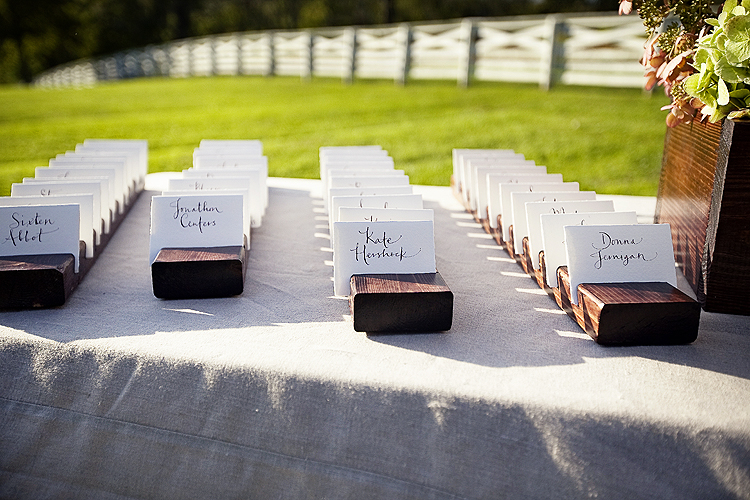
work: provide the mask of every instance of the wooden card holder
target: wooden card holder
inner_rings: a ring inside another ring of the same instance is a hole
[[[502,216],[498,214],[497,219],[497,227],[491,229],[490,233],[493,237],[495,241],[499,246],[504,247],[505,243],[502,236],[503,233],[502,228]]]
[[[522,242],[523,250],[522,261],[521,261],[524,271],[535,280],[540,288],[552,294],[552,292],[546,281],[546,269],[544,257],[544,252],[540,250],[539,254],[540,268],[536,269],[533,264],[533,261],[530,255],[529,242],[528,237],[524,237]]]
[[[604,345],[674,345],[691,343],[697,339],[701,308],[699,303],[671,285],[663,282],[633,283],[580,284],[578,288],[579,304],[572,304],[569,275],[566,267],[559,267],[557,275],[560,286],[555,293],[559,305],[588,334],[598,343]]]
[[[29,309],[57,307],[64,305],[68,298],[82,281],[106,247],[111,238],[140,194],[140,190],[130,197],[130,203],[125,206],[122,215],[118,210],[111,215],[110,232],[104,234],[102,222],[99,245],[94,245],[93,258],[86,258],[86,246],[83,241],[79,242],[79,272],[75,273],[75,257],[71,254],[31,255],[8,257],[0,256],[0,310]]]
[[[355,331],[371,333],[440,332],[449,330],[452,324],[453,310],[453,294],[439,273],[423,273],[419,274],[373,274],[352,276],[350,282],[351,291],[349,301]]]
[[[228,246],[224,247],[198,248],[165,248],[160,250],[151,266],[153,291],[156,298],[169,299],[214,298],[234,296],[243,293],[246,268],[247,252],[245,246]]]

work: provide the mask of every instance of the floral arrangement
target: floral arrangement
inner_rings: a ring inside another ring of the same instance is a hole
[[[707,118],[712,122],[717,122],[726,117],[733,119],[750,118],[750,0],[744,0],[748,7],[742,6],[742,0],[727,0],[719,12],[712,9],[712,0],[620,0],[620,14],[628,14],[635,8],[643,21],[648,37],[641,62],[646,68],[646,88],[649,90],[660,84],[671,98],[671,104],[662,108],[671,110],[665,122],[671,127],[697,119]],[[668,17],[676,20],[665,26]]]

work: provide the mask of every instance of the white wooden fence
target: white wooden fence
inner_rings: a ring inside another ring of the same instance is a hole
[[[403,85],[410,79],[454,80],[464,87],[474,81],[533,82],[546,90],[557,83],[567,84],[624,87],[641,87],[643,71],[638,61],[642,53],[646,35],[637,16],[621,17],[614,13],[610,15],[543,16],[506,18],[469,18],[450,22],[288,31],[244,32],[180,40],[161,45],[132,50],[97,59],[77,61],[48,71],[37,78],[35,84],[44,86],[91,85],[98,81],[151,76],[183,77],[221,75],[285,75],[305,78],[332,77],[348,82],[358,79],[391,79]]]

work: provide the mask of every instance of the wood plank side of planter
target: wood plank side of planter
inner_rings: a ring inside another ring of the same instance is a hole
[[[720,123],[695,122],[667,130],[655,217],[655,223],[670,223],[676,261],[706,311],[739,314],[750,314],[750,294],[746,293],[750,285],[750,254],[747,250],[750,239],[750,198],[747,194],[750,186],[750,124],[726,120]]]
[[[705,301],[704,310],[709,311],[750,315],[750,123],[725,120],[719,146],[712,204],[708,221],[704,262],[704,289]]]

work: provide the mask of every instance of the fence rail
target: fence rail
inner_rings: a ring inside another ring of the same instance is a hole
[[[570,16],[557,15],[510,18],[469,18],[448,22],[288,31],[242,32],[179,40],[161,45],[135,49],[96,59],[81,60],[54,68],[40,75],[34,82],[40,86],[92,85],[99,81],[155,76],[183,77],[221,75],[282,75],[306,78],[335,77],[349,83],[359,78],[390,79],[403,85],[411,79],[454,80],[463,87],[474,81],[501,81],[537,83],[546,90],[557,83],[621,87],[641,87],[643,70],[638,62],[645,42],[644,31],[639,18],[597,14]]]

